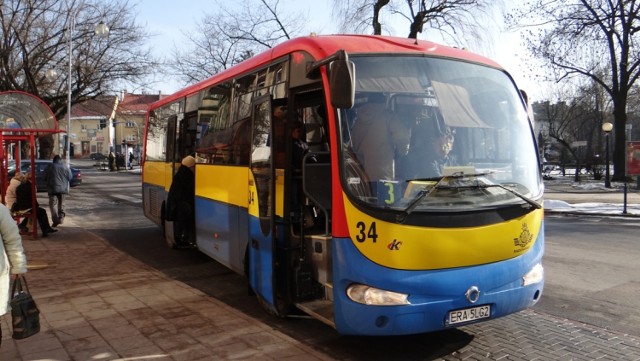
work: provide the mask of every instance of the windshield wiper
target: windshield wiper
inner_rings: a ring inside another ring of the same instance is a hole
[[[490,188],[495,187],[503,189],[520,198],[529,204],[534,208],[537,209],[541,209],[542,205],[541,204],[526,196],[512,189],[506,187],[500,184],[487,184],[483,185],[478,185],[478,187],[485,188]]]
[[[429,196],[438,188],[442,188],[441,183],[445,180],[452,179],[476,177],[488,175],[493,172],[486,172],[482,173],[475,173],[471,174],[455,173],[451,175],[440,177],[424,178],[407,180],[407,182],[418,181],[438,181],[428,190],[429,185],[425,185],[402,213],[396,216],[396,221],[399,223],[404,223],[408,217],[423,199]],[[536,209],[541,209],[543,205],[516,191],[499,184],[476,184],[470,187],[477,188],[489,188],[496,187],[504,190],[514,195],[523,200]],[[455,189],[460,187],[451,187]]]
[[[396,216],[397,223],[404,223],[408,217],[421,201],[435,191],[437,187],[446,177],[438,178],[427,178],[410,180],[407,182],[414,181],[422,181],[437,180],[437,183],[428,190],[429,184],[425,185],[418,193],[408,206],[401,213]]]
[[[411,182],[430,181],[435,181],[439,182],[446,179],[452,179],[467,178],[483,176],[493,174],[493,172],[472,173],[456,172],[450,175],[434,177],[424,178],[418,178],[406,180],[407,183]]]
[[[432,181],[438,181],[431,188],[427,190],[430,185],[425,185],[418,193],[416,196],[402,213],[396,216],[396,221],[399,223],[404,223],[408,217],[422,200],[433,193],[437,189],[444,180],[452,179],[473,177],[484,176],[489,174],[492,172],[474,173],[466,174],[462,172],[454,173],[455,174],[439,177],[423,178],[419,178],[407,180],[407,182]]]

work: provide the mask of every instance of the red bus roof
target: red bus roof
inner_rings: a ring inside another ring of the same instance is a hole
[[[367,35],[328,35],[326,36],[308,36],[291,39],[200,82],[178,91],[152,104],[150,108],[153,109],[198,92],[213,85],[263,66],[275,59],[279,58],[295,51],[306,51],[317,60],[323,59],[339,50],[345,50],[348,54],[369,53],[423,53],[443,57],[447,57],[480,63],[499,68],[499,64],[485,57],[461,49],[449,47],[424,40],[394,37]]]

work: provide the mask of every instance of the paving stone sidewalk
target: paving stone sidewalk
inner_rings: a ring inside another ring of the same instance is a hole
[[[0,349],[0,361],[69,360],[235,360],[326,360],[331,359],[321,353],[189,286],[170,278],[108,244],[105,240],[69,222],[65,222],[58,232],[46,238],[24,237],[24,245],[31,268],[27,274],[30,289],[41,311],[41,333],[24,340],[12,340],[9,314],[2,318],[3,339]]]

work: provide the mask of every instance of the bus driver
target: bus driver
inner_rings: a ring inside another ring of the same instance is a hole
[[[370,181],[374,182],[382,180],[394,181],[396,177],[396,157],[405,156],[409,150],[410,138],[410,129],[390,110],[385,105],[385,97],[380,94],[375,94],[369,97],[369,102],[361,106],[357,114],[357,118],[352,130],[352,136],[353,148]]]

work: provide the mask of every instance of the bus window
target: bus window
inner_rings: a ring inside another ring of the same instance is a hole
[[[231,121],[231,102],[230,95],[231,83],[227,82],[207,90],[202,97],[200,108],[198,110],[198,138],[195,150],[198,156],[198,161],[213,164],[241,164],[232,158],[231,149],[235,132],[238,125]]]
[[[288,62],[281,62],[270,67],[270,73],[273,82],[271,88],[270,92],[275,99],[281,98],[285,98],[287,94],[286,95],[287,85],[287,74]]]
[[[175,133],[175,123],[179,114],[183,109],[184,103],[181,99],[166,105],[165,105],[150,112],[149,117],[147,133],[147,143],[144,149],[146,153],[145,159],[149,161],[167,161],[168,154],[173,154],[175,138],[171,135]],[[171,122],[173,122],[172,128],[169,127]]]
[[[173,115],[168,119],[167,130],[167,134],[168,136],[166,140],[166,157],[165,162],[169,163],[173,162],[173,158],[176,151],[176,147],[175,144],[177,131],[178,127],[177,125],[178,119],[177,121],[177,116]]]
[[[179,122],[177,132],[176,131],[177,136],[175,144],[175,148],[174,161],[179,161],[188,155],[194,154],[195,150],[195,145],[197,134],[197,114],[193,112],[188,114]]]
[[[146,153],[145,159],[149,161],[165,161],[165,156],[167,127],[167,123],[161,123],[154,113],[150,115],[148,123],[150,128],[147,134],[146,145],[144,149]]]

